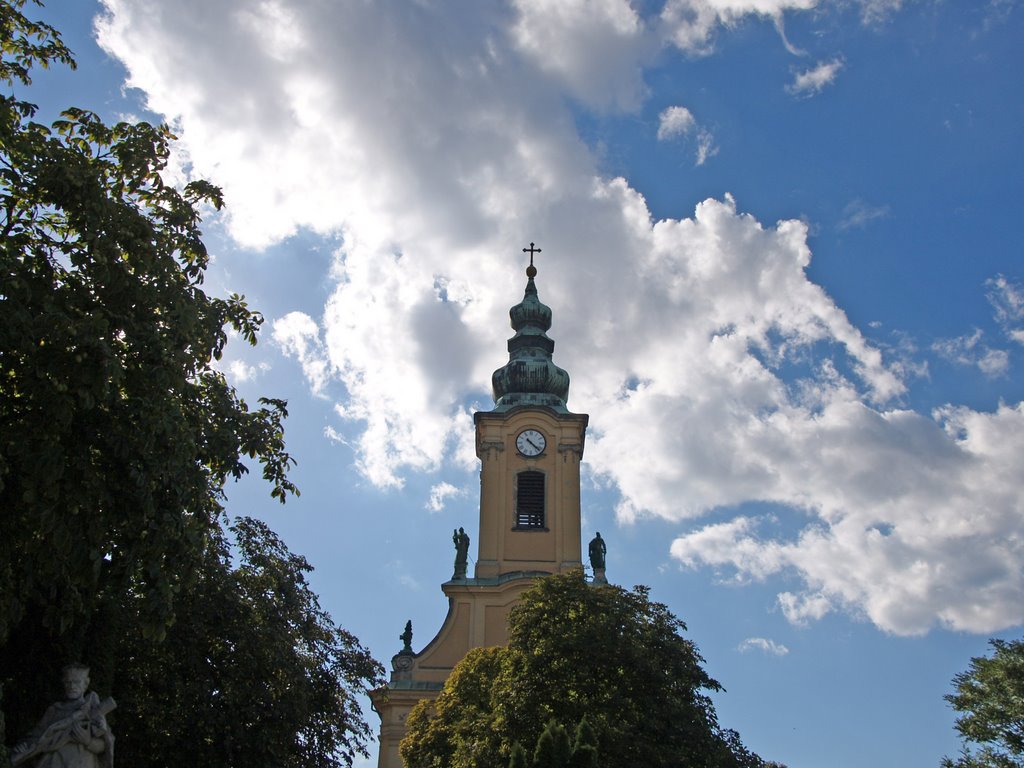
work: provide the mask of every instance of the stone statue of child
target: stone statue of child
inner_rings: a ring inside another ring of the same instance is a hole
[[[65,666],[62,675],[66,700],[51,705],[28,737],[16,746],[11,755],[11,765],[15,767],[30,765],[35,768],[112,768],[114,739],[104,716],[117,707],[112,698],[101,700],[95,692],[86,693],[89,685],[89,667],[78,663]]]
[[[453,532],[453,542],[456,549],[456,553],[453,578],[466,578],[470,538],[461,527]]]

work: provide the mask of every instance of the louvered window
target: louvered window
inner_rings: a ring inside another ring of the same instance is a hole
[[[543,473],[538,471],[525,471],[518,474],[517,479],[516,512],[516,529],[543,529],[545,525],[545,477]]]

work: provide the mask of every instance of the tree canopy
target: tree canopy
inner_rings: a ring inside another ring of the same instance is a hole
[[[221,205],[220,190],[200,180],[178,189],[162,179],[174,137],[166,126],[122,122],[108,127],[93,113],[72,107],[49,127],[33,121],[35,106],[14,96],[14,84],[28,86],[31,68],[71,59],[54,28],[29,21],[19,12],[26,0],[7,0],[0,5],[1,78],[13,91],[0,96],[0,469],[0,500],[5,534],[0,541],[0,642],[27,617],[59,632],[80,623],[109,584],[140,586],[145,594],[144,619],[157,635],[169,620],[172,594],[191,572],[206,539],[220,525],[224,482],[246,472],[245,455],[257,459],[278,498],[295,491],[285,472],[291,462],[283,441],[284,402],[266,399],[252,411],[213,366],[225,347],[228,327],[253,344],[262,319],[238,295],[225,299],[208,296],[201,287],[209,258],[200,231],[200,210]]]
[[[990,641],[993,652],[991,656],[972,658],[968,670],[955,676],[953,682],[957,691],[944,697],[959,714],[956,720],[956,728],[965,743],[961,755],[955,760],[945,758],[942,765],[948,768],[1024,768],[1024,640],[1006,641],[995,639]]]
[[[363,719],[356,694],[383,683],[382,668],[350,633],[333,624],[307,583],[306,574],[312,569],[305,559],[292,553],[264,523],[244,517],[231,526],[239,558],[234,565],[226,538],[210,549],[196,583],[176,598],[175,609],[183,617],[169,628],[165,643],[146,642],[136,622],[127,622],[117,648],[121,696],[130,704],[119,718],[118,760],[124,764],[157,768],[167,764],[169,755],[183,755],[195,768],[225,768],[258,765],[293,766],[348,766],[356,754],[367,754],[364,746],[372,734]]]
[[[221,299],[202,290],[210,256],[202,240],[201,217],[222,207],[221,190],[201,179],[179,187],[164,178],[175,138],[166,126],[132,121],[109,125],[87,109],[69,108],[48,125],[37,121],[37,107],[22,97],[36,68],[75,63],[56,29],[24,15],[30,0],[0,0],[0,531],[0,669],[7,739],[22,736],[53,700],[61,666],[72,660],[91,665],[93,686],[123,701],[117,717],[161,747],[175,747],[173,730],[187,723],[181,738],[198,738],[188,763],[224,766],[270,762],[286,766],[348,764],[369,735],[351,696],[365,684],[377,684],[379,669],[361,646],[321,611],[302,574],[309,567],[259,524],[245,520],[234,529],[242,565],[231,566],[224,507],[226,483],[258,465],[276,499],[295,494],[283,432],[286,403],[267,398],[251,409],[215,367],[231,333],[253,345],[263,319],[237,294]],[[164,765],[170,758],[122,736],[119,741],[136,765]]]
[[[742,746],[737,733],[720,728],[708,693],[721,688],[702,668],[702,659],[692,641],[682,637],[686,626],[662,604],[652,601],[644,586],[628,591],[612,585],[589,585],[579,571],[539,579],[512,611],[508,647],[474,649],[456,667],[435,702],[421,702],[408,717],[409,732],[400,749],[408,768],[507,767],[515,744],[535,745],[551,720],[572,732],[586,717],[602,765],[759,767],[765,763]]]

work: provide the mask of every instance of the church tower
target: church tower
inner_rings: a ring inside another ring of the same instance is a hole
[[[405,718],[419,700],[436,697],[452,669],[471,648],[507,644],[509,613],[518,599],[536,578],[581,567],[580,474],[588,415],[571,413],[567,407],[569,375],[551,361],[555,342],[546,335],[552,321],[551,309],[539,301],[533,255],[541,251],[530,244],[524,299],[509,310],[514,336],[508,340],[509,361],[491,376],[495,408],[475,413],[476,452],[481,462],[480,512],[474,576],[467,577],[467,535],[461,529],[452,537],[456,547],[455,573],[441,588],[449,602],[448,614],[435,638],[416,654],[411,647],[411,626],[406,626],[405,647],[393,657],[390,684],[370,694],[373,706],[381,718],[379,768],[402,768],[398,745],[406,733]]]

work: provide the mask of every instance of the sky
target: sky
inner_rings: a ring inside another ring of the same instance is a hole
[[[451,529],[462,525],[476,542],[479,485],[471,413],[490,408],[489,374],[507,361],[508,308],[522,299],[527,245],[537,243],[538,293],[553,312],[554,361],[572,375],[569,408],[590,415],[582,486],[584,539],[599,530],[608,543],[608,580],[624,586],[643,584],[683,620],[724,692],[714,697],[721,721],[758,753],[791,767],[932,766],[957,751],[949,682],[993,637],[1018,638],[1024,625],[1024,262],[1018,226],[1024,215],[1024,8],[1018,0],[516,0],[503,2],[260,0],[51,0],[39,14],[61,28],[81,67],[39,73],[28,94],[46,113],[75,104],[112,119],[167,121],[179,137],[170,178],[208,178],[223,188],[228,207],[204,220],[213,261],[205,286],[210,293],[240,292],[267,317],[258,347],[232,341],[220,366],[248,401],[267,395],[289,400],[287,437],[302,495],[281,507],[257,477],[228,488],[228,513],[260,516],[315,567],[311,580],[325,608],[387,664],[408,618],[419,651],[441,626],[448,605],[438,586],[452,575]]]

